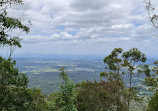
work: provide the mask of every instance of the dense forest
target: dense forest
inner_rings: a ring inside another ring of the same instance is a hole
[[[0,57],[0,111],[158,111],[158,76],[157,78],[158,70],[158,61],[156,61],[152,64],[152,68],[149,64],[146,64],[147,59],[146,55],[136,48],[133,48],[125,52],[122,48],[116,48],[112,50],[110,54],[103,58],[104,67],[102,72],[96,74],[101,78],[98,80],[86,80],[76,84],[69,78],[68,73],[65,67],[61,67],[59,76],[60,80],[60,86],[59,91],[53,92],[50,94],[44,94],[41,89],[37,88],[28,88],[29,81],[28,77],[24,74],[20,72],[18,68],[16,68],[16,61],[12,59],[13,49],[16,47],[21,48],[21,37],[13,37],[9,35],[9,32],[13,30],[20,30],[29,34],[30,28],[27,26],[19,19],[8,16],[7,9],[13,5],[21,5],[23,1],[19,0],[2,0],[0,3],[1,7],[0,14],[0,47],[10,47],[9,57]],[[147,89],[142,91],[135,83],[133,78],[136,76],[143,79],[140,84]],[[151,21],[156,28],[155,22],[158,16],[154,15],[151,19]],[[147,8],[150,12],[150,1]]]

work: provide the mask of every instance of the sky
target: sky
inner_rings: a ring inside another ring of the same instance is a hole
[[[15,53],[18,54],[32,53],[39,54],[71,54],[69,55],[78,54],[82,55],[93,54],[100,54],[98,55],[108,54],[115,48],[123,48],[124,50],[128,50],[135,47],[140,50],[148,56],[157,56],[158,52],[158,37],[153,35],[158,35],[158,29],[155,29],[151,24],[147,14],[143,0],[37,0],[24,0],[24,5],[20,6],[16,5],[9,9],[8,10],[10,16],[15,17],[22,19],[24,24],[27,24],[30,28],[30,34],[21,33],[17,30],[15,31],[15,35],[20,33],[20,37],[22,38],[22,48],[16,49]],[[31,25],[27,22],[27,21],[31,21]]]

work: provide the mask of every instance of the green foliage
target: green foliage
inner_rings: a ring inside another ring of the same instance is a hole
[[[14,46],[21,47],[20,41],[22,40],[18,37],[10,37],[9,34],[6,33],[14,29],[20,29],[25,32],[28,33],[29,31],[29,27],[26,26],[22,24],[20,20],[15,18],[9,17],[8,18],[7,13],[5,10],[1,12],[0,15],[0,21],[1,25],[0,30],[1,28],[0,33],[0,45],[4,46],[5,45]]]
[[[48,107],[49,111],[55,111],[55,102],[57,98],[59,93],[57,92],[52,92],[47,98]]]
[[[11,57],[7,60],[1,57],[0,58],[0,110],[3,111],[26,111],[28,110],[32,100],[33,100],[32,95],[31,97],[30,91],[27,87],[28,83],[28,79],[25,74],[20,73],[18,69],[16,68],[15,67],[16,61],[12,61]],[[0,46],[4,46],[7,45],[12,47],[13,46],[21,47],[20,41],[22,40],[18,37],[11,37],[8,33],[13,30],[16,29],[20,29],[25,32],[27,33],[29,32],[29,28],[21,23],[22,22],[18,19],[10,17],[8,17],[6,10],[7,8],[8,7],[3,5],[10,5],[15,3],[19,4],[23,1],[19,0],[2,0],[0,3],[1,7],[0,12],[0,25],[1,23],[0,30]]]
[[[148,110],[146,111],[157,111],[158,109],[158,91],[156,91],[156,92],[150,99],[148,103]]]
[[[145,54],[144,54],[136,48],[134,48],[130,49],[130,50],[123,53],[122,57],[124,57],[127,61],[128,59],[130,63],[143,62],[147,61],[146,60],[146,58]]]
[[[56,104],[56,108],[54,108],[58,111],[77,111],[77,109],[75,105],[76,99],[75,87],[74,83],[70,80],[67,74],[64,70],[65,69],[64,67],[60,69],[61,73],[60,72],[60,77],[62,80],[61,86],[60,87],[60,91],[56,100],[55,99]]]
[[[148,67],[144,67],[144,72],[146,72],[145,75],[146,73],[146,77],[143,83],[145,83],[146,86],[149,86],[149,90],[152,90],[157,91],[158,89],[158,76],[157,78],[158,72],[158,61],[155,61],[154,63],[155,67],[152,68],[152,70],[151,72],[148,65]]]
[[[124,71],[121,70],[122,68],[123,61],[121,57],[121,53],[124,51],[120,48],[115,48],[111,53],[111,54],[104,58],[103,62],[104,62],[105,65],[106,63],[105,71],[101,73],[100,74],[101,77],[105,77],[110,83],[115,83],[115,87],[116,87],[114,91],[115,92],[114,95],[114,99],[116,104],[115,105],[116,109],[115,110],[117,111],[126,110],[126,106],[128,105],[124,104],[125,107],[122,107],[121,99],[123,98],[124,100],[124,85],[123,81]],[[110,93],[112,93],[111,91]]]
[[[0,57],[0,111],[38,111],[47,111],[48,109],[46,98],[41,92],[41,90],[35,88],[31,89],[29,89],[27,88],[28,84],[28,79],[25,74],[19,73],[19,71],[16,67],[15,69],[15,63],[17,62],[10,60],[12,59],[6,60],[4,58]]]
[[[45,95],[41,93],[41,90],[36,88],[32,88],[34,89],[29,89],[30,97],[31,95],[32,100],[28,109],[28,111],[48,111],[48,106]]]
[[[24,1],[20,0],[1,0],[0,3],[1,6],[8,4],[12,5],[13,4],[20,4]]]
[[[105,67],[105,71],[100,74],[101,77],[105,77],[110,81],[122,81],[122,77],[124,73],[122,71],[121,73],[121,68],[122,60],[119,56],[122,52],[123,50],[120,48],[115,48],[111,53],[111,54],[104,58],[103,62],[108,66]]]
[[[96,81],[92,82],[88,81],[87,82],[83,82],[79,84],[78,85],[77,103],[77,107],[79,111],[117,111],[126,111],[126,105],[123,100],[122,98],[117,96],[118,94],[118,86],[117,82],[108,82],[102,81],[98,82]]]
[[[135,92],[138,92],[135,87],[132,87],[132,83],[133,75],[135,74],[134,71],[137,71],[138,73],[138,70],[141,71],[140,69],[137,69],[136,63],[140,62],[144,62],[146,61],[146,57],[145,54],[144,54],[136,48],[132,48],[134,49],[130,49],[130,50],[123,53],[122,56],[124,59],[123,61],[125,62],[122,64],[122,66],[127,68],[128,71],[125,73],[129,73],[129,89],[127,90],[128,92],[128,109],[130,108],[130,104],[131,100],[140,100],[136,94],[138,94]]]
[[[150,72],[149,66],[144,67],[144,71],[146,71],[145,75],[146,73],[146,78],[145,78],[143,83],[147,86],[148,86],[150,92],[151,90],[153,94],[154,92],[154,95],[150,97],[148,104],[148,111],[157,111],[158,107],[158,61],[156,61],[154,62],[155,68],[154,66]]]
[[[117,82],[117,88],[118,88],[116,97],[119,98],[124,98],[126,101],[127,107],[129,111],[130,108],[131,100],[138,101],[139,99],[139,103],[141,99],[137,96],[138,91],[135,89],[137,89],[136,87],[132,87],[132,79],[135,71],[142,72],[142,71],[136,64],[137,62],[137,65],[141,63],[139,62],[145,62],[146,60],[146,56],[140,51],[136,48],[134,48],[128,51],[124,52],[123,51],[121,48],[115,48],[111,53],[111,54],[104,58],[103,62],[106,64],[105,71],[101,73],[100,74],[101,77],[105,77],[108,81]],[[125,85],[123,78],[125,75],[129,75],[129,85],[127,88]],[[148,70],[142,70],[147,72],[144,73],[148,73],[150,71]],[[141,65],[144,66],[146,65]],[[117,107],[119,107],[118,105]]]
[[[27,89],[28,79],[25,74],[19,73],[18,69],[13,67],[15,66],[15,61],[11,61],[10,59],[8,60],[3,59],[5,58],[0,57],[0,103],[1,105],[0,109],[1,111],[4,110],[11,111],[15,110],[20,111],[25,111],[29,107],[30,103],[32,100],[31,96],[29,94],[29,90]]]

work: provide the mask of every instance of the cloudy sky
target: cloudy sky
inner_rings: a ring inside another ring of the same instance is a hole
[[[22,33],[21,36],[23,39],[22,43],[23,47],[20,49],[16,49],[16,53],[26,53],[49,54],[83,54],[81,55],[90,54],[106,54],[110,53],[112,49],[119,47],[124,48],[122,49],[127,50],[134,47],[138,48],[149,56],[156,56],[158,53],[158,37],[153,36],[153,34],[158,34],[158,29],[153,28],[149,21],[143,0],[37,0],[25,0],[25,5],[21,6],[15,6],[9,10],[10,15],[15,16],[20,18],[21,17],[26,20],[30,20],[32,24],[31,27],[30,33],[26,35],[27,34]]]

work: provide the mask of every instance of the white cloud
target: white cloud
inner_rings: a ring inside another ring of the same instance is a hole
[[[155,31],[149,22],[147,18],[147,14],[145,10],[145,6],[144,2],[136,0],[77,0],[38,0],[38,2],[33,0],[25,0],[25,5],[21,7],[15,7],[10,10],[11,14],[15,16],[13,12],[18,14],[17,10],[21,13],[24,12],[24,18],[32,22],[31,33],[27,36],[31,37],[24,37],[23,43],[24,45],[36,43],[39,44],[43,43],[47,44],[47,48],[51,48],[52,44],[60,44],[58,45],[64,44],[68,45],[70,49],[74,48],[75,50],[74,44],[80,44],[80,48],[90,49],[90,48],[86,47],[89,44],[91,48],[97,46],[104,47],[103,43],[107,44],[110,49],[114,47],[121,47],[126,48],[130,43],[129,47],[133,47],[137,46],[139,48],[146,47],[141,45],[142,43],[146,44],[150,41],[152,45],[151,39],[155,39],[151,36]],[[77,53],[90,53],[87,51],[80,51]],[[95,49],[97,53],[98,47]],[[54,50],[59,47],[54,47]],[[48,53],[46,52],[41,52],[42,53]],[[36,50],[39,48],[37,46]],[[102,44],[102,46],[99,45]],[[66,48],[65,51],[66,54]]]
[[[59,34],[54,34],[51,36],[52,40],[70,40],[74,39],[74,37],[66,32],[62,32]]]
[[[132,24],[115,24],[117,25],[112,25],[111,28],[114,29],[123,29],[121,30],[125,29],[129,29],[134,27],[134,25]]]

